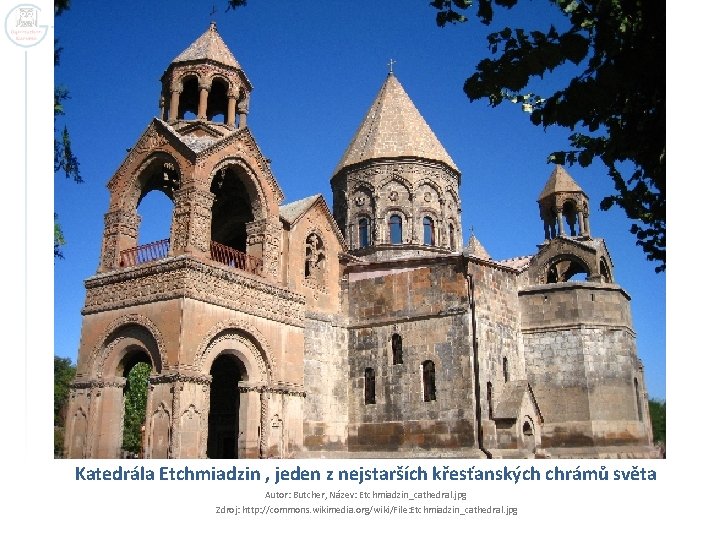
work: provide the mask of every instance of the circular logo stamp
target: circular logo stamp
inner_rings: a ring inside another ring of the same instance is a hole
[[[14,43],[19,46],[27,48],[34,46],[41,42],[47,34],[48,26],[40,24],[40,8],[32,4],[20,4],[11,9],[8,13],[5,19],[5,31],[8,38]]]

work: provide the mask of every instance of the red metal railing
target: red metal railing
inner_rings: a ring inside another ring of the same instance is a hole
[[[129,267],[150,262],[167,257],[169,250],[169,239],[165,239],[121,251],[120,254],[120,267]]]
[[[219,262],[233,268],[235,268],[261,276],[263,269],[263,263],[262,259],[257,258],[219,243],[211,241],[211,260]]]
[[[252,256],[243,252],[213,241],[210,250],[212,260],[234,268],[260,276],[263,270],[263,260]],[[162,240],[120,251],[120,268],[135,266],[167,257],[169,252],[169,239]]]

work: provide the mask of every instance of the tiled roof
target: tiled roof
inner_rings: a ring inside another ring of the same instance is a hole
[[[172,61],[172,63],[190,61],[199,61],[212,60],[234,68],[241,69],[239,64],[222,39],[217,31],[214,21],[207,30],[186,49]]]
[[[391,73],[387,78],[351,142],[335,170],[335,174],[346,166],[377,158],[414,157],[440,161],[457,171],[458,168],[417,109],[395,76]]]
[[[565,169],[561,165],[556,165],[538,199],[542,199],[555,193],[564,192],[583,192],[582,188],[578,185]]]

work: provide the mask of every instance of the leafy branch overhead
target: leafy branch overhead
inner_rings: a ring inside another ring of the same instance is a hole
[[[54,140],[54,168],[55,172],[63,171],[66,177],[78,183],[82,182],[78,160],[72,148],[70,133],[65,125],[59,133],[56,124]],[[61,86],[56,86],[54,92],[54,116],[56,120],[58,116],[64,115],[63,102],[69,98],[69,93],[67,89]],[[63,258],[62,247],[66,242],[56,213],[54,217],[54,257]],[[55,0],[54,5],[55,17],[59,16],[69,8],[70,0]],[[54,64],[58,66],[62,50],[56,38],[54,53]]]
[[[617,204],[633,222],[631,230],[649,260],[657,262],[656,272],[665,270],[666,226],[665,155],[665,3],[648,0],[547,0],[558,9],[560,31],[553,24],[542,30],[507,27],[490,33],[487,38],[491,57],[480,60],[475,71],[465,82],[464,91],[471,100],[487,99],[492,107],[508,102],[520,105],[535,125],[566,127],[573,131],[569,138],[570,149],[555,151],[548,159],[552,163],[589,165],[597,158],[604,163],[614,184],[615,193],[602,199],[601,207],[604,211]],[[476,14],[484,25],[492,25],[497,7],[511,9],[516,7],[518,0],[431,0],[431,5],[437,9],[436,21],[439,26],[467,21],[466,11],[475,6]],[[567,86],[547,96],[538,95],[528,90],[531,82],[564,65],[578,66]]]

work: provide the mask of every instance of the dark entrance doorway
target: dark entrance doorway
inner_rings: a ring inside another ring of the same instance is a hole
[[[208,422],[208,434],[207,457],[217,459],[238,459],[239,404],[239,398],[238,381],[247,380],[247,372],[242,361],[235,356],[228,354],[222,354],[214,360],[210,373],[212,377],[210,391],[210,408]]]

